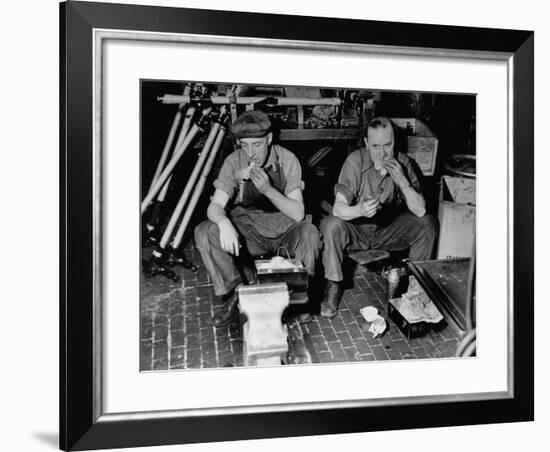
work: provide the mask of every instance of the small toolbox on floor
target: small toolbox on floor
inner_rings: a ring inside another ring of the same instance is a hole
[[[284,259],[279,256],[274,258],[265,260],[256,260],[255,265],[258,284],[265,284],[286,283],[290,294],[290,304],[302,304],[308,301],[307,293],[308,287],[308,276],[307,269],[296,259]]]

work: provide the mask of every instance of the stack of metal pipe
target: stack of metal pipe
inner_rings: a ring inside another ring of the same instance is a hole
[[[210,102],[206,102],[195,99],[190,103],[180,102],[149,189],[141,204],[141,212],[143,216],[148,210],[153,210],[146,224],[146,231],[149,237],[156,233],[160,238],[151,258],[143,263],[146,276],[162,275],[179,282],[179,277],[169,268],[179,264],[196,271],[196,266],[187,260],[179,248],[193,213],[203,191],[217,154],[222,146],[227,128],[227,109],[223,104],[215,113]],[[158,225],[158,217],[161,210],[166,210],[166,196],[176,167],[184,155],[199,135],[207,135],[195,162],[194,167],[174,208],[170,213],[167,225],[161,235],[154,231]],[[174,139],[183,116],[185,118],[174,146]],[[186,86],[183,94],[188,96],[192,87]]]

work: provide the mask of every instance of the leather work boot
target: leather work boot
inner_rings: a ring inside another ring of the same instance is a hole
[[[238,294],[234,292],[230,295],[228,295],[226,300],[224,300],[222,307],[216,312],[212,318],[212,324],[216,327],[224,326],[230,323],[234,317],[238,312]],[[221,298],[226,298],[225,296]]]
[[[305,312],[298,315],[297,318],[300,324],[305,324],[309,323],[313,320],[313,316],[312,314],[308,312]]]
[[[324,299],[321,305],[320,314],[321,316],[330,318],[334,317],[337,313],[338,309],[338,304],[340,296],[341,288],[341,282],[336,282],[327,280]]]

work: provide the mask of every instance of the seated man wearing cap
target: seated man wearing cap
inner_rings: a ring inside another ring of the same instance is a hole
[[[354,151],[347,158],[341,170],[338,182],[334,187],[335,199],[332,216],[325,217],[320,226],[324,244],[322,259],[327,282],[324,299],[321,305],[321,315],[327,317],[335,317],[341,292],[343,251],[377,249],[395,251],[409,248],[409,259],[414,260],[426,260],[431,258],[437,231],[437,220],[426,212],[424,198],[410,159],[405,154],[394,151],[394,132],[390,119],[383,117],[372,118],[367,126],[364,147]]]
[[[198,225],[195,231],[195,242],[214,285],[215,295],[222,297],[223,307],[212,317],[213,325],[220,326],[229,323],[236,312],[237,300],[234,288],[243,282],[235,259],[255,256],[276,251],[281,247],[285,248],[307,268],[309,275],[313,275],[319,244],[319,233],[315,226],[304,221],[303,185],[299,161],[289,150],[272,143],[271,123],[267,115],[258,111],[251,110],[240,115],[232,124],[231,131],[237,142],[237,149],[226,158],[214,183],[215,191],[207,210],[207,220]],[[312,317],[306,313],[301,316],[301,321],[308,321]]]

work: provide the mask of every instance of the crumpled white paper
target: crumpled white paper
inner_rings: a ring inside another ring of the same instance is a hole
[[[275,256],[270,260],[269,265],[272,269],[278,269],[295,268],[295,265],[290,261],[281,256]]]
[[[359,311],[368,323],[373,322],[374,320],[378,315],[378,309],[373,306],[366,306],[362,308]]]
[[[378,315],[373,321],[370,326],[369,328],[369,332],[373,334],[373,338],[376,338],[378,336],[382,335],[385,331],[387,327],[387,324],[384,318]]]
[[[433,323],[438,323],[444,318],[435,305],[423,290],[414,276],[409,276],[409,285],[407,293],[403,294],[401,298],[392,300],[394,306],[409,323],[414,323],[422,321]]]
[[[368,331],[373,334],[373,338],[382,335],[385,331],[387,327],[387,324],[384,318],[378,314],[378,309],[373,306],[365,306],[359,311],[365,319],[370,325]]]

